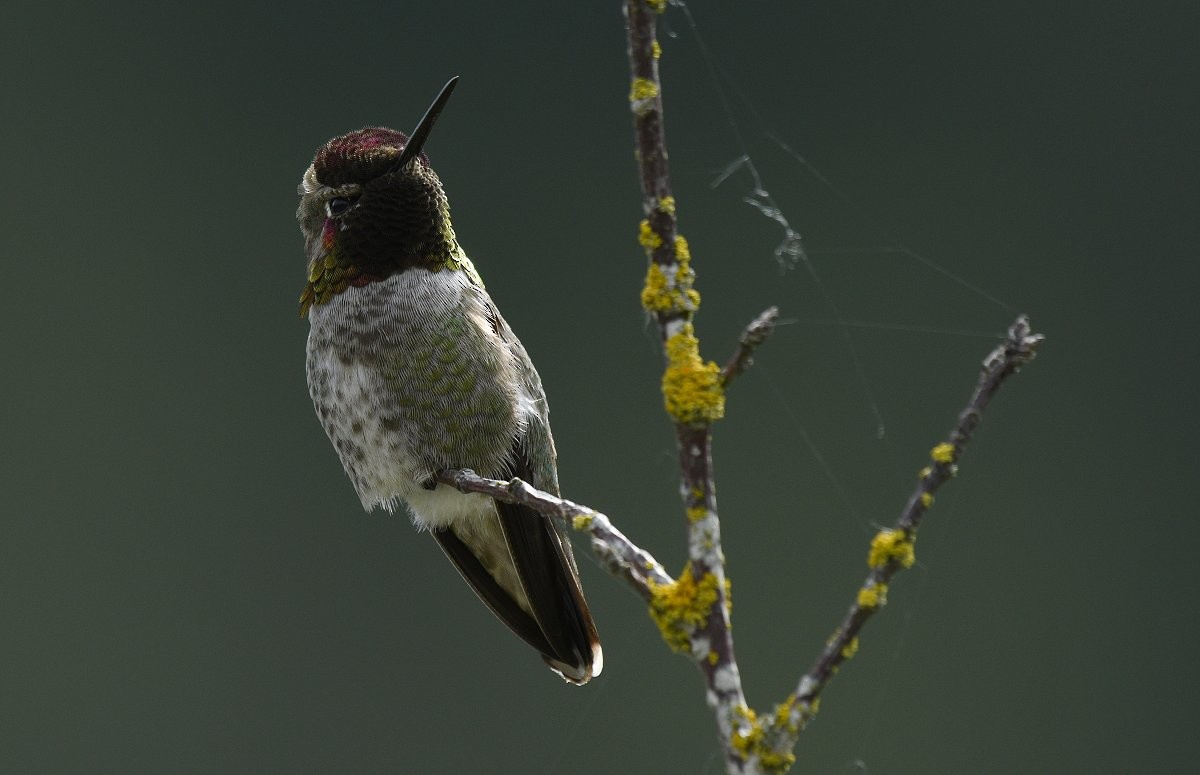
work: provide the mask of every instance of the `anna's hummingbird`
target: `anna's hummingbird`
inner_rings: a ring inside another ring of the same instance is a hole
[[[321,147],[302,179],[297,217],[307,245],[308,280],[300,299],[301,316],[308,315],[307,376],[314,407],[365,508],[407,506],[418,529],[428,530],[485,604],[567,681],[581,685],[602,671],[602,653],[596,629],[584,598],[569,539],[558,525],[528,508],[460,492],[435,481],[440,469],[469,468],[484,476],[505,479],[516,475],[542,490],[558,494],[556,456],[542,383],[525,349],[504,320],[455,236],[443,187],[421,148],[458,78],[446,85],[410,137],[388,128],[370,127],[334,138]]]

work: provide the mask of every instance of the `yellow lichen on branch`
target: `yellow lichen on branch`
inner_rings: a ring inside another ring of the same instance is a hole
[[[699,354],[699,342],[690,323],[686,323],[679,332],[670,337],[665,344],[668,363],[662,379],[662,388],[666,410],[678,422],[688,424],[711,423],[723,417],[725,404],[725,394],[720,382],[720,368],[713,362],[703,362]]]
[[[877,608],[886,605],[888,588],[886,584],[874,583],[863,587],[859,590],[856,601],[861,608]]]
[[[676,305],[675,297],[668,285],[666,277],[657,263],[650,262],[641,295],[641,301],[643,308],[652,313],[671,311]]]
[[[795,734],[799,732],[799,727],[792,722],[792,712],[798,699],[795,694],[790,694],[784,701],[776,706],[774,723],[777,728],[784,729],[790,733]]]
[[[674,238],[675,257],[674,270],[668,265],[666,269],[653,259],[653,253],[664,244],[662,237],[654,231],[648,220],[641,220],[639,227],[638,241],[651,257],[641,295],[642,307],[652,313],[674,313],[689,314],[697,311],[700,304],[700,293],[694,289],[695,274],[690,265],[691,256],[687,242],[681,235]],[[670,206],[674,207],[674,200],[670,198]]]
[[[636,115],[643,115],[651,110],[655,105],[659,92],[657,84],[653,81],[645,78],[636,78],[632,80],[629,98],[632,109]]]
[[[756,758],[762,771],[766,773],[785,773],[795,761],[795,756],[790,752],[782,753],[767,746],[764,723],[758,719],[754,710],[743,704],[732,709],[735,716],[731,741],[732,747],[743,761],[748,761],[752,758]]]
[[[652,228],[648,220],[644,219],[639,223],[639,244],[648,251],[653,251],[663,244],[662,239]]]
[[[915,563],[915,552],[913,544],[915,537],[903,530],[891,529],[883,529],[878,532],[872,540],[868,557],[868,567],[875,569],[881,568],[895,560],[901,567],[908,568]]]
[[[659,628],[664,640],[674,652],[690,653],[692,633],[704,624],[718,599],[716,575],[705,573],[699,580],[694,579],[690,561],[676,580],[669,584],[658,585],[649,580],[649,587],[651,592],[650,615]]]
[[[694,289],[695,273],[691,266],[691,255],[687,240],[681,235],[677,235],[674,240],[677,265],[675,273],[675,284],[676,292],[681,302],[681,309],[687,312],[693,313],[697,311],[700,305],[700,293]]]
[[[935,462],[943,464],[953,463],[955,459],[955,448],[951,443],[944,442],[935,446],[931,451],[931,457]]]

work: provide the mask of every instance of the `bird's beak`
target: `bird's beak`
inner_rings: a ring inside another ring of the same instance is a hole
[[[459,76],[455,76],[448,81],[411,134],[405,147],[394,167],[394,171],[400,171],[413,159],[419,154],[431,131],[433,126],[453,91]]]

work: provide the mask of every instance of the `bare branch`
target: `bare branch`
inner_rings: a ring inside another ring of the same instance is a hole
[[[738,348],[721,370],[721,383],[726,388],[738,376],[753,365],[753,352],[766,341],[774,331],[779,315],[778,307],[772,306],[755,318],[744,330],[739,340]]]
[[[533,487],[519,478],[514,478],[507,482],[482,477],[468,469],[449,469],[439,472],[437,480],[464,492],[480,493],[501,501],[528,506],[544,516],[553,518],[590,535],[593,551],[611,574],[624,580],[644,599],[650,600],[652,585],[662,586],[672,583],[673,579],[653,556],[633,543],[613,525],[607,516],[593,509],[553,495]]]

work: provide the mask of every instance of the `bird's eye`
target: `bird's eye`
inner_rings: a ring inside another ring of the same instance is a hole
[[[346,213],[350,208],[352,203],[350,199],[343,197],[336,197],[329,200],[326,205],[326,212],[329,217],[338,217]]]

